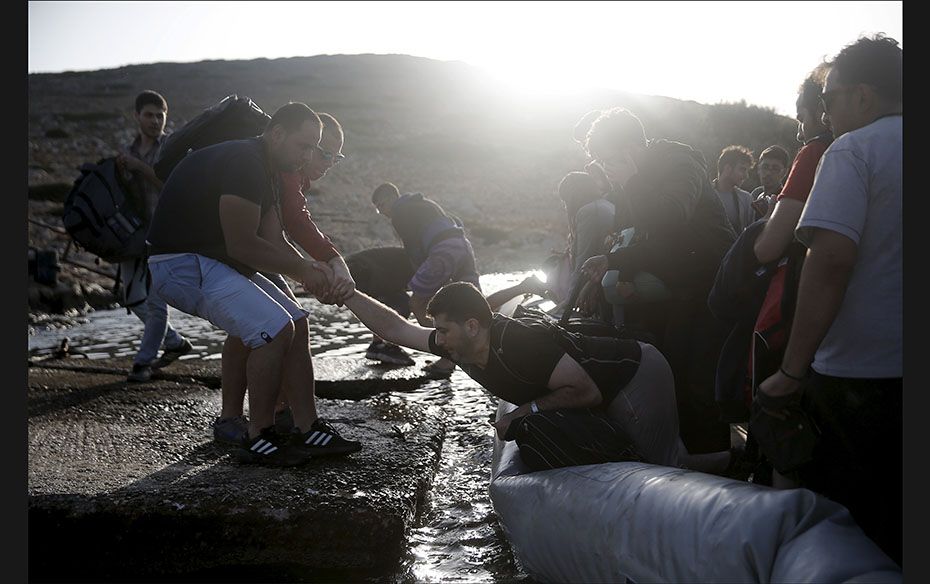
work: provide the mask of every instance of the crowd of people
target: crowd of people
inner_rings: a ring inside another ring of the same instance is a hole
[[[235,455],[244,463],[296,465],[321,455],[346,455],[363,448],[317,414],[306,311],[287,282],[294,281],[322,302],[350,309],[374,334],[365,357],[399,365],[415,364],[405,348],[436,354],[426,373],[447,378],[456,366],[493,394],[518,406],[494,423],[499,439],[512,439],[511,425],[541,412],[570,409],[616,424],[647,463],[688,468],[784,488],[807,487],[846,506],[860,526],[891,557],[901,564],[902,488],[902,51],[895,40],[878,35],[858,39],[812,70],[800,86],[796,104],[800,150],[791,162],[786,146],[772,143],[757,158],[745,145],[729,145],[719,153],[714,177],[704,154],[687,144],[648,136],[637,114],[620,107],[586,113],[572,130],[588,161],[557,184],[570,234],[564,252],[549,258],[546,283],[534,277],[486,298],[481,291],[475,254],[462,221],[429,198],[384,181],[370,196],[375,210],[390,220],[401,246],[368,249],[345,258],[313,222],[303,191],[341,160],[345,134],[336,118],[294,101],[275,111],[261,136],[216,144],[188,153],[163,184],[151,169],[163,140],[168,104],[158,92],[144,91],[135,102],[139,134],[120,156],[121,167],[137,182],[149,208],[148,257],[121,266],[124,282],[142,284],[124,298],[146,325],[129,381],[141,381],[191,350],[191,344],[167,322],[167,305],[207,320],[227,333],[222,356],[222,408],[213,428],[215,440],[235,446]],[[495,312],[507,298],[531,292],[554,300],[548,324]],[[731,422],[748,424],[747,448],[731,448]],[[761,185],[750,192],[741,188],[754,169]]]

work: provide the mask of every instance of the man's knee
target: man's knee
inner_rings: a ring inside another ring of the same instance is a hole
[[[308,318],[304,317],[292,321],[294,329],[293,342],[307,344],[309,340],[309,331]]]

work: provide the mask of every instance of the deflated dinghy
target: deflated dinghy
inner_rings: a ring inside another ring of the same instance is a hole
[[[872,582],[894,583],[902,581],[901,568],[878,548],[857,526],[846,508],[806,489],[780,490],[693,471],[634,462],[620,462],[529,472],[522,462],[515,442],[495,441],[490,497],[501,524],[523,568],[536,579],[546,582]],[[498,409],[498,418],[516,407],[502,400]]]

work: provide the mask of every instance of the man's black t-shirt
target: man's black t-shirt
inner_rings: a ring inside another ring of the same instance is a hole
[[[641,357],[641,347],[636,340],[586,336],[561,330],[557,334],[544,327],[533,325],[495,313],[490,328],[490,354],[485,369],[473,364],[456,363],[468,375],[496,396],[518,405],[526,403],[550,392],[547,386],[552,373],[566,351],[563,346],[570,348],[570,354],[592,378],[602,393],[601,409],[606,407],[629,382],[637,371]],[[438,356],[450,358],[448,354],[435,343],[436,330],[429,337],[429,350]],[[561,335],[560,341],[553,334]]]
[[[147,237],[150,247],[150,254],[181,253],[197,253],[223,262],[246,274],[255,273],[254,269],[230,258],[227,253],[219,215],[219,200],[221,195],[236,195],[261,206],[263,213],[275,206],[274,182],[263,144],[258,137],[244,140],[228,141],[200,149],[189,154],[174,168],[162,190]]]

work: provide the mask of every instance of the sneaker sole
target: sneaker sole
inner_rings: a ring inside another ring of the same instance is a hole
[[[362,444],[355,444],[357,445],[332,447],[306,447],[296,446],[303,452],[314,458],[319,457],[339,455],[347,455],[362,450]]]
[[[301,451],[299,455],[292,455],[292,457],[284,459],[280,458],[273,458],[267,455],[258,455],[251,453],[251,451],[241,448],[233,452],[233,457],[241,464],[281,467],[290,467],[303,465],[310,461],[312,457]]]

